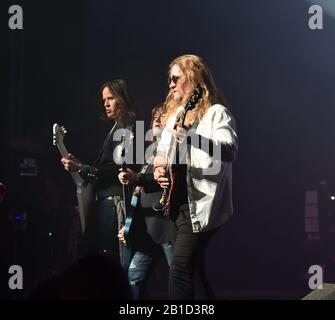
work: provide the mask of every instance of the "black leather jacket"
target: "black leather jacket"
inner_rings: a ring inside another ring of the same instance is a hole
[[[120,147],[121,141],[113,141],[113,135],[116,130],[127,127],[128,129],[135,128],[133,121],[130,125],[122,125],[114,123],[114,125],[107,135],[99,155],[93,165],[82,165],[79,171],[80,176],[87,182],[95,184],[96,186],[97,195],[98,199],[103,199],[112,195],[122,196],[122,186],[118,178],[119,171],[121,167],[117,162],[116,164],[113,157],[115,148],[118,146]],[[135,171],[139,168],[134,164],[128,164],[128,167],[134,171]],[[135,139],[134,137],[132,146],[134,157],[135,160]]]

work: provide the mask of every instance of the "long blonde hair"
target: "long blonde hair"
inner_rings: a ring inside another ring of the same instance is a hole
[[[199,84],[202,88],[202,98],[194,110],[195,119],[199,121],[203,116],[211,105],[215,104],[220,102],[219,94],[213,79],[212,73],[207,65],[201,57],[194,55],[187,54],[176,58],[170,63],[169,68],[169,75],[171,70],[174,65],[178,65],[181,70],[186,76],[189,81],[190,81],[192,90],[189,94],[190,97],[194,88]],[[173,95],[169,89],[165,104],[166,106],[166,116],[169,117],[175,110],[179,105],[179,103],[173,99]],[[188,97],[186,97],[184,103]]]

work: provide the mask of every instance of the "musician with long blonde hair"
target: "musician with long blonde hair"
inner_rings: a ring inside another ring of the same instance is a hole
[[[195,55],[183,55],[173,60],[169,65],[168,80],[169,90],[166,99],[166,126],[162,133],[155,162],[154,178],[160,185],[165,190],[161,201],[167,214],[173,222],[177,233],[169,278],[170,282],[169,293],[170,299],[205,299],[214,298],[205,274],[204,261],[205,251],[210,239],[232,214],[232,163],[237,155],[237,138],[234,119],[231,113],[222,103],[221,95],[215,84],[210,70],[202,58]]]

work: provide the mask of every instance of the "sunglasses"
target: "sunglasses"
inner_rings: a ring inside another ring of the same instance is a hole
[[[175,84],[177,84],[177,80],[178,81],[180,77],[178,76],[172,75],[174,76],[172,76],[168,78],[168,82],[170,85],[171,81]]]

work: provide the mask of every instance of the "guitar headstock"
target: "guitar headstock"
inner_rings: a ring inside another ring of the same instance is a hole
[[[175,126],[178,124],[182,127],[184,123],[186,115],[187,112],[195,108],[196,104],[199,102],[202,97],[202,87],[198,84],[194,90],[193,90],[192,94],[188,100],[187,101],[185,105],[178,113],[176,117],[177,121]]]
[[[55,123],[53,126],[53,145],[57,145],[61,143],[63,143],[64,137],[67,132],[67,131],[64,126],[59,126],[59,125]]]
[[[200,100],[202,97],[202,87],[198,84],[194,90],[193,90],[192,94],[186,103],[185,108],[184,106],[185,112],[185,113],[188,111],[193,109]]]

